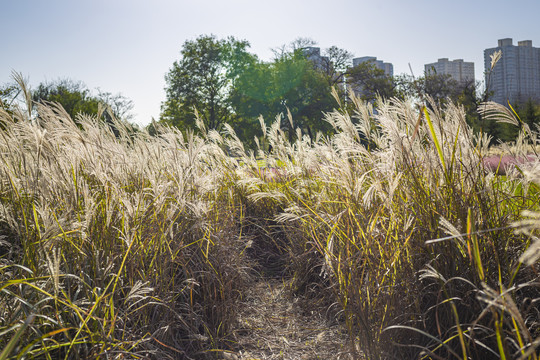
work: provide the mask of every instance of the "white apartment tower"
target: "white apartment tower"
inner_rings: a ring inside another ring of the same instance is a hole
[[[377,60],[377,58],[375,57],[370,56],[366,56],[364,57],[354,58],[353,61],[353,67],[365,62],[371,62],[379,69],[383,70],[386,76],[393,77],[393,65],[390,63],[383,62],[382,60]]]
[[[458,59],[451,61],[447,58],[441,58],[435,63],[425,64],[425,73],[429,74],[450,75],[452,78],[460,83],[465,83],[469,81],[474,81],[474,62],[464,62],[463,59]]]
[[[533,47],[531,40],[519,41],[517,46],[513,45],[512,38],[507,38],[498,40],[498,46],[484,50],[484,62],[486,73],[486,82],[493,93],[492,101],[502,104],[507,104],[508,101],[513,102],[519,102],[531,99],[535,101],[540,101],[540,48]],[[502,51],[502,56],[490,74],[489,73],[491,66],[491,55],[498,51]]]

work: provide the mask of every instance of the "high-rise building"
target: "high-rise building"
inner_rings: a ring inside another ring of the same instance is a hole
[[[390,77],[394,76],[393,75],[393,65],[390,63],[383,62],[382,60],[377,60],[377,58],[375,57],[370,56],[366,56],[364,57],[354,58],[353,61],[353,66],[356,66],[362,63],[367,62],[371,62],[379,69],[383,70],[385,74],[386,75]]]
[[[451,61],[447,58],[441,58],[435,63],[425,64],[425,74],[432,74],[449,75],[455,80],[461,83],[465,83],[468,81],[474,81],[474,62],[464,62],[463,59],[458,59]]]
[[[498,46],[484,50],[484,62],[486,73],[486,82],[493,93],[492,101],[505,105],[508,101],[513,102],[519,102],[531,99],[535,101],[540,101],[540,48],[533,47],[531,40],[519,41],[517,46],[513,45],[512,38],[508,38],[498,40]],[[490,74],[491,62],[491,55],[498,51],[502,51],[502,55]]]
[[[319,47],[305,47],[303,50],[304,54],[308,60],[312,61],[314,63],[315,67],[321,70],[323,70],[328,66],[329,62],[329,58],[326,56],[321,56]]]

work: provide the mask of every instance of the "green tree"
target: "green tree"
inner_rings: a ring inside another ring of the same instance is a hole
[[[464,107],[467,123],[472,127],[474,131],[489,134],[492,138],[492,142],[503,141],[510,141],[514,140],[517,134],[517,129],[509,124],[503,124],[492,121],[486,121],[481,115],[478,109],[489,97],[489,93],[480,91],[480,83],[474,80],[469,80],[461,82],[456,81],[449,75],[430,72],[422,77],[416,79],[412,76],[404,75],[396,76],[397,92],[401,98],[411,97],[430,107],[430,104],[425,101],[430,98],[438,104],[443,107],[449,103],[457,104]]]
[[[109,92],[105,92],[98,88],[98,93],[96,97],[99,101],[108,106],[114,115],[116,117],[123,120],[131,120],[133,117],[131,111],[133,108],[133,102],[121,94],[113,94]]]
[[[12,105],[16,98],[18,94],[18,92],[16,86],[7,84],[1,87],[0,88],[0,109],[1,109],[8,112],[8,113],[12,113],[12,108],[11,110]]]
[[[394,75],[393,79],[395,86],[395,92],[397,97],[401,99],[411,98],[414,99],[418,99],[420,91],[419,90],[414,76],[405,74]]]
[[[376,67],[375,63],[369,62],[362,62],[356,66],[349,68],[347,72],[347,80],[348,86],[358,93],[363,100],[373,102],[380,96],[384,99],[390,98],[396,95],[395,90],[395,85],[392,77],[387,76],[384,71]]]
[[[516,110],[521,120],[528,125],[531,129],[535,129],[536,126],[540,125],[540,104],[529,98],[525,103],[519,104]]]
[[[162,103],[160,121],[184,129],[195,128],[195,109],[199,113],[208,128],[215,129],[219,128],[222,123],[234,121],[234,115],[230,102],[230,94],[236,79],[242,72],[244,68],[248,68],[256,62],[255,56],[246,52],[250,44],[246,41],[240,41],[232,37],[225,39],[218,39],[213,35],[203,35],[194,40],[188,40],[183,44],[181,52],[181,60],[175,61],[165,78],[166,82],[166,100]]]
[[[481,83],[475,80],[468,80],[461,83],[457,91],[457,98],[452,100],[456,103],[463,106],[466,114],[466,118],[467,122],[475,132],[485,132],[497,138],[499,130],[496,123],[487,124],[482,117],[478,109],[481,104],[485,102],[486,96],[485,92],[480,92]]]
[[[317,42],[310,38],[299,37],[287,44],[284,44],[276,48],[273,48],[272,51],[274,54],[274,60],[277,60],[294,53],[298,51],[302,52],[306,49],[311,47],[315,47],[317,44]]]
[[[350,69],[350,64],[353,57],[352,53],[351,53],[346,50],[339,48],[335,46],[331,46],[330,48],[325,49],[323,59],[323,69],[327,77],[328,81],[331,86],[335,86],[343,82],[348,75],[347,71]]]
[[[296,128],[300,128],[303,132],[313,138],[317,132],[327,133],[331,130],[331,126],[326,122],[322,120],[324,112],[331,111],[336,104],[331,94],[331,83],[327,74],[322,71],[310,61],[306,58],[300,49],[282,58],[275,61],[274,68],[276,79],[274,84],[276,93],[281,98],[276,110],[281,110],[285,115],[287,110],[291,113]],[[283,127],[287,128],[290,126],[287,118],[283,122]],[[288,129],[290,137],[292,138],[292,129]]]
[[[294,121],[294,127],[313,137],[318,131],[326,133],[331,130],[330,126],[322,120],[323,112],[331,110],[335,103],[331,95],[331,88],[325,73],[316,68],[312,62],[307,59],[301,47],[296,47],[291,51],[280,51],[272,62],[259,62],[244,71],[236,80],[231,99],[236,114],[246,126],[241,126],[244,137],[254,136],[258,135],[257,120],[260,115],[268,122],[273,121],[276,116],[282,115],[281,128],[288,133],[291,140],[294,136],[294,132],[286,116],[289,111]]]
[[[113,116],[119,119],[126,120],[131,118],[129,112],[133,106],[132,101],[119,94],[114,95],[107,92],[98,91],[98,95],[93,95],[83,82],[69,79],[63,79],[49,83],[41,83],[32,93],[33,100],[38,103],[53,102],[60,104],[71,117],[75,121],[79,113],[103,116],[105,120],[110,122]]]
[[[97,114],[99,105],[99,101],[91,96],[90,92],[82,82],[76,82],[68,79],[64,79],[53,83],[42,83],[33,91],[32,96],[34,101],[39,103],[52,102],[59,103],[74,120],[79,113],[92,114]]]
[[[413,98],[423,102],[430,98],[437,103],[443,106],[449,101],[456,101],[462,92],[463,90],[463,84],[460,83],[447,74],[439,74],[435,72],[429,72],[418,78],[414,78],[413,76],[403,75],[397,77],[396,82],[398,89],[398,93],[403,97]]]
[[[535,131],[540,124],[540,104],[529,98],[527,101],[517,102],[513,104],[510,104],[515,112],[520,121],[519,123],[528,125],[531,130]],[[499,123],[491,121],[485,125],[486,131],[497,140],[507,142],[515,140],[519,132],[520,128],[510,124],[504,123]]]
[[[32,99],[30,91],[26,85],[27,81],[22,74],[12,70],[12,83],[7,83],[0,87],[0,110],[7,112],[13,120],[17,121],[23,119],[29,119],[32,115]]]
[[[274,69],[271,63],[257,62],[244,70],[235,81],[235,85],[230,94],[230,102],[236,116],[234,126],[235,130],[241,139],[249,143],[256,137],[262,135],[258,120],[260,115],[267,121],[272,120],[279,112],[275,104],[279,102],[279,97],[275,89]]]

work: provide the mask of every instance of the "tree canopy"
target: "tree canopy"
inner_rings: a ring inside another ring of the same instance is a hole
[[[314,67],[313,63],[306,59],[300,48],[291,52],[282,54],[271,62],[259,62],[252,67],[244,71],[238,78],[232,94],[231,101],[238,116],[248,123],[254,124],[258,117],[261,116],[268,121],[273,121],[276,116],[282,115],[282,127],[291,137],[294,132],[285,116],[290,112],[294,121],[294,126],[301,129],[304,133],[314,136],[317,131],[328,132],[331,126],[322,120],[324,111],[330,111],[335,104],[331,94],[331,89],[325,74]]]
[[[14,100],[17,95],[17,88],[13,85],[9,85],[7,84],[1,87],[0,88],[0,109],[2,109],[8,112],[11,112],[11,107]]]
[[[244,69],[255,63],[255,56],[247,52],[249,42],[237,40],[233,37],[225,39],[218,39],[213,35],[203,35],[194,40],[184,42],[181,52],[181,59],[174,62],[166,77],[166,99],[161,108],[161,122],[184,129],[195,127],[195,110],[199,113],[208,128],[215,129],[219,128],[221,124],[231,121],[234,117],[230,102],[230,96],[235,80]]]
[[[299,127],[304,132],[313,136],[318,131],[328,131],[331,127],[322,120],[323,112],[331,110],[334,105],[334,101],[331,96],[331,82],[326,73],[315,67],[313,63],[307,59],[303,51],[305,46],[314,44],[310,39],[299,39],[275,51],[275,58],[269,62],[262,61],[247,51],[249,43],[232,38],[218,39],[212,35],[187,41],[183,44],[181,52],[182,58],[175,62],[166,77],[166,100],[162,105],[161,122],[186,130],[195,128],[195,109],[204,121],[207,127],[217,129],[226,122],[232,125],[241,139],[250,143],[255,136],[262,136],[258,118],[262,116],[267,122],[271,122],[278,116],[283,116],[282,129],[292,136],[293,132],[285,115],[290,112],[295,122],[295,127]],[[347,54],[336,52],[336,58]]]
[[[394,82],[392,78],[386,75],[384,71],[378,68],[372,62],[366,61],[368,62],[363,62],[354,67],[350,67],[347,72],[347,83],[355,92],[359,94],[362,99],[366,101],[373,102],[380,96],[385,100],[397,95]]]
[[[115,95],[111,93],[98,90],[98,94],[94,95],[86,86],[83,82],[69,79],[62,79],[57,81],[48,83],[41,83],[32,93],[33,100],[38,103],[47,102],[56,102],[62,106],[72,119],[76,120],[78,114],[82,113],[86,114],[104,116],[106,120],[111,120],[111,116],[124,120],[131,119],[131,114],[129,113],[133,106],[132,101],[119,94]]]
[[[347,100],[346,88],[351,89],[364,100],[372,103],[379,99],[412,98],[423,103],[429,98],[443,107],[450,102],[461,104],[465,109],[468,123],[477,131],[486,132],[497,139],[508,140],[515,135],[499,124],[487,124],[480,116],[476,108],[487,98],[478,93],[479,84],[474,81],[457,82],[448,75],[429,72],[418,78],[406,75],[388,76],[373,63],[367,62],[351,67],[352,54],[335,46],[323,50],[322,56],[313,48],[316,44],[312,39],[300,38],[274,49],[274,58],[270,61],[261,61],[254,55],[248,52],[249,42],[231,37],[220,39],[213,35],[203,35],[193,40],[185,41],[180,52],[181,58],[174,62],[166,77],[166,99],[162,104],[160,122],[186,130],[196,128],[196,110],[208,128],[219,129],[223,123],[230,123],[244,143],[253,144],[253,138],[261,135],[259,123],[260,115],[268,123],[273,122],[277,115],[281,117],[281,129],[292,137],[296,134],[287,118],[287,113],[291,114],[295,127],[314,138],[317,132],[328,133],[333,130],[323,119],[324,113],[338,105],[331,95],[333,87],[341,99]],[[527,123],[537,123],[538,111],[531,103],[520,108]]]

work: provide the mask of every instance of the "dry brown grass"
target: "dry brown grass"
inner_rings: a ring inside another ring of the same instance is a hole
[[[435,358],[537,358],[540,315],[534,306],[540,297],[540,288],[535,265],[538,259],[538,173],[533,167],[521,177],[498,177],[484,168],[482,158],[488,151],[488,138],[472,133],[459,106],[419,108],[410,102],[395,100],[381,104],[377,111],[353,97],[355,111],[334,111],[325,118],[336,130],[335,136],[310,139],[298,131],[291,143],[277,121],[266,127],[263,142],[272,146],[272,153],[259,148],[257,154],[273,172],[260,172],[255,155],[243,146],[229,126],[222,133],[199,126],[201,135],[158,127],[156,137],[118,121],[112,126],[83,114],[74,122],[55,104],[0,115],[0,236],[0,344],[8,349],[0,358],[23,356],[42,358],[267,358]],[[523,155],[528,144],[535,144],[539,134],[526,128],[517,140],[516,155]],[[513,121],[511,115],[492,105],[490,115],[493,120]]]
[[[302,304],[302,299],[294,296],[287,290],[287,285],[277,279],[257,280],[245,293],[244,298],[239,304],[240,308],[234,333],[234,338],[239,349],[230,355],[230,358],[246,360],[251,359],[303,359],[307,360],[322,359],[349,359],[347,336],[337,322],[331,322],[319,313],[319,309],[310,307],[309,302]]]

